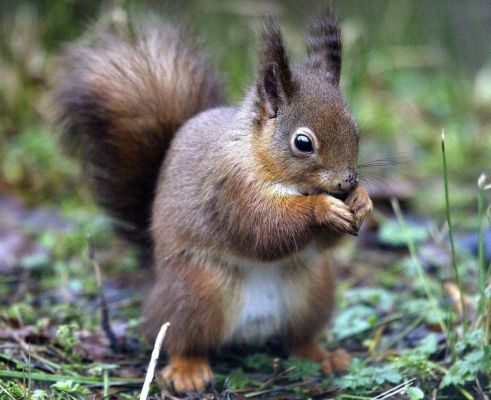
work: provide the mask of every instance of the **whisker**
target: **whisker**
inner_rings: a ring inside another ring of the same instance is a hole
[[[393,183],[382,177],[378,176],[372,176],[368,175],[370,176],[364,176],[360,178],[360,181],[375,185],[382,185],[393,197],[397,197],[396,191],[394,189],[391,185],[392,184],[393,186]]]
[[[375,160],[362,164],[358,164],[357,166],[358,168],[377,167],[396,166],[400,164],[398,161],[386,160]]]
[[[359,164],[357,164],[357,168],[380,167],[391,167],[406,164],[411,161],[409,154],[402,153],[395,155],[382,158],[379,158],[367,161],[363,161]]]
[[[381,167],[379,168],[368,168],[359,170],[358,176],[361,177],[367,176],[371,176],[386,179],[390,178],[394,180],[394,174],[392,174],[390,169],[386,169]],[[411,179],[413,177],[413,173],[407,169],[398,169],[396,176],[402,178],[407,178]]]
[[[401,162],[399,159],[391,158],[387,158],[383,159],[377,159],[358,164],[357,165],[358,168],[370,167],[379,166],[396,166],[401,164]]]

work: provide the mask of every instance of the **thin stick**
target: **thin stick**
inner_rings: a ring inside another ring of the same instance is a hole
[[[371,399],[374,400],[380,400],[387,399],[406,390],[412,385],[415,380],[415,378],[413,378],[409,380],[402,383],[375,397]]]
[[[101,271],[100,270],[100,266],[97,260],[95,251],[90,234],[87,237],[88,255],[91,262],[93,266],[95,272],[96,280],[101,307],[101,325],[103,330],[106,334],[110,342],[112,350],[116,353],[121,352],[121,347],[118,342],[117,338],[110,324],[109,319],[109,315],[108,308],[103,288]]]
[[[71,380],[77,383],[100,387],[101,385],[100,378],[82,376],[64,375],[57,374],[32,372],[31,375],[31,380],[36,381],[55,382],[65,380]],[[141,379],[127,378],[112,378],[111,386],[133,386],[137,385],[141,387],[142,381]],[[0,378],[15,379],[21,379],[25,376],[25,372],[15,371],[0,371]]]
[[[143,387],[140,396],[140,400],[146,400],[149,392],[151,382],[152,382],[157,361],[159,357],[161,348],[166,335],[167,330],[171,322],[166,322],[168,323],[163,324],[157,336],[152,353],[149,365],[147,371]]]

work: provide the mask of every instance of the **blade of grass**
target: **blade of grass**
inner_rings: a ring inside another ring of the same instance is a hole
[[[478,249],[479,271],[479,302],[478,309],[479,315],[483,315],[485,298],[486,276],[487,272],[484,254],[484,195],[486,179],[486,175],[482,174],[481,175],[478,180]]]
[[[100,378],[96,377],[77,376],[67,375],[51,374],[31,372],[31,379],[34,381],[57,382],[58,381],[71,380],[77,383],[91,385],[101,385]],[[114,378],[111,380],[111,384],[116,384],[120,385],[124,384],[131,385],[140,385],[143,383],[143,379],[119,378]],[[0,378],[22,379],[25,374],[19,371],[0,371]]]
[[[391,347],[395,345],[407,335],[421,324],[422,324],[424,320],[424,316],[422,316],[409,323],[406,328],[404,328],[402,332],[394,337],[393,337],[385,342],[384,346],[382,348],[378,349],[379,352],[390,349]]]
[[[457,388],[462,395],[466,400],[475,400],[475,397],[468,391],[464,388],[460,386],[457,386]]]
[[[486,213],[488,218],[490,217],[491,204],[485,213],[484,209],[485,191],[491,189],[491,185],[486,182],[487,178],[485,174],[481,174],[477,182],[478,186],[478,251],[479,273],[479,292],[478,315],[481,317],[476,319],[484,329],[484,344],[488,344],[489,334],[489,310],[491,306],[490,301],[486,293],[486,286],[489,278],[490,268],[489,264],[486,261],[484,243],[484,222],[486,218],[485,215]]]
[[[396,321],[403,320],[417,316],[431,309],[433,307],[429,306],[430,307],[423,307],[419,310],[405,313],[399,313],[391,315],[381,319],[375,324],[373,326],[369,326],[354,333],[329,341],[329,345],[334,348],[340,345],[342,341],[344,341],[353,338],[362,333],[374,330],[382,326],[382,325],[389,324]]]
[[[26,364],[22,361],[12,357],[5,354],[0,353],[0,359],[2,359],[6,361],[15,365],[18,369],[22,368],[27,367],[27,364]]]
[[[58,371],[64,369],[66,373],[70,373],[77,374],[75,372],[62,367],[62,366],[44,357],[37,353],[35,349],[30,347],[23,339],[17,336],[13,336],[15,340],[26,353],[30,354],[30,357],[38,361],[44,365],[47,369],[51,369],[53,372]]]
[[[491,290],[491,284],[489,288],[485,288],[485,293],[484,293],[486,297],[484,313],[484,318],[483,316],[484,324],[484,344],[487,345],[490,339],[491,317],[491,297],[489,297],[489,293],[486,293],[486,291]],[[488,223],[491,225],[491,205],[489,205],[487,209],[486,214],[488,219]],[[490,268],[488,265],[488,269],[485,281],[487,285],[489,278]],[[490,185],[487,185],[485,190],[491,189]]]
[[[451,214],[448,183],[448,171],[445,147],[445,133],[442,129],[441,140],[441,146],[443,165],[443,174],[445,198],[446,210],[446,216],[448,227],[448,233],[451,251],[452,267],[454,272],[456,283],[460,292],[461,305],[463,312],[462,316],[464,335],[467,330],[467,314],[464,299],[464,295],[462,283],[457,263],[454,239],[453,236],[453,228]]]
[[[30,342],[29,344],[28,363],[28,382],[27,393],[26,400],[31,398],[31,387],[32,383],[31,372],[32,374],[31,367],[31,359]]]
[[[277,392],[283,392],[302,387],[307,386],[313,382],[310,381],[304,381],[304,382],[288,384],[284,385],[279,385],[272,388],[263,390],[255,391],[243,394],[242,397],[247,399],[262,396],[266,394]],[[370,398],[362,397],[350,397],[353,398],[367,400]],[[234,391],[230,393],[240,393],[240,391]],[[276,396],[272,398],[277,398]]]
[[[104,369],[103,374],[103,398],[105,399],[109,398],[109,389],[110,385],[109,378],[109,371],[106,369]]]
[[[440,309],[436,297],[433,293],[429,284],[422,265],[417,255],[416,246],[414,242],[408,233],[408,230],[406,222],[397,199],[391,199],[391,204],[400,226],[403,231],[411,258],[426,295],[434,311],[439,324],[442,330],[448,337],[448,330],[443,318],[442,318]]]

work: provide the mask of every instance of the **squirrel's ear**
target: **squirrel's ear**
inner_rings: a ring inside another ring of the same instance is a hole
[[[260,106],[269,118],[275,117],[280,107],[288,104],[293,88],[291,74],[288,61],[281,34],[277,21],[273,18],[269,18],[263,27],[262,37],[263,39],[263,46],[259,61],[259,70],[257,84],[257,90],[260,102]]]
[[[309,28],[306,41],[307,43],[307,50],[309,57],[309,65],[314,69],[326,74],[329,81],[336,86],[339,85],[341,66],[341,59],[342,47],[340,30],[337,23],[337,19],[331,7],[329,6],[320,12],[318,18],[313,21]]]

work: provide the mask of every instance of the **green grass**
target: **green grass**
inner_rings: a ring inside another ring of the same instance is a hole
[[[465,295],[459,270],[457,263],[457,259],[455,247],[454,234],[454,230],[453,226],[448,183],[448,173],[447,158],[445,148],[445,138],[444,131],[442,131],[441,139],[441,143],[443,167],[443,174],[445,197],[446,218],[448,229],[448,236],[450,245],[452,265],[456,283],[460,293],[460,303],[462,311],[463,327],[463,333],[465,336],[467,329],[467,315],[466,306],[464,300]]]

